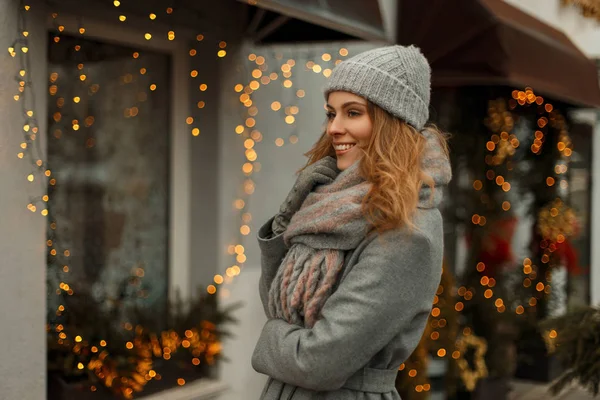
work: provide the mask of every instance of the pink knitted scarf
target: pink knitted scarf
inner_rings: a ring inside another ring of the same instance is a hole
[[[339,174],[334,182],[325,186],[319,186],[306,198],[301,208],[292,218],[284,234],[284,239],[289,249],[271,285],[269,295],[269,309],[271,317],[283,319],[291,323],[311,328],[320,317],[320,311],[331,292],[344,263],[347,252],[356,248],[365,237],[371,227],[361,213],[361,203],[371,186],[358,173],[359,162],[355,162],[352,166]],[[435,134],[425,128],[422,133],[427,140],[421,162],[423,172],[433,178],[434,188],[425,185],[421,188],[419,196],[419,208],[437,207],[442,199],[442,187],[446,186],[451,179],[452,173],[450,163]]]
[[[293,216],[287,229],[284,234],[284,240],[290,248],[281,265],[272,283],[269,294],[269,309],[272,317],[279,318],[298,325],[312,328],[320,316],[321,308],[329,296],[343,266],[346,252],[355,249],[368,233],[369,225],[361,211],[361,202],[371,186],[359,174],[357,161],[349,168],[340,173],[334,182],[328,185],[318,187],[310,193],[297,213]]]

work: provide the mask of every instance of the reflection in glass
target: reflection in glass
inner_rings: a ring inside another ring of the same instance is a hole
[[[128,307],[145,307],[154,310],[158,327],[163,326],[167,298],[168,194],[169,136],[169,58],[165,55],[144,51],[140,53],[124,46],[100,42],[80,37],[61,36],[57,43],[52,34],[49,45],[48,138],[48,163],[57,184],[49,187],[51,217],[56,224],[54,229],[49,229],[49,239],[54,240],[59,257],[49,257],[48,275],[49,283],[49,320],[53,319],[61,298],[53,290],[66,282],[73,292],[90,294],[106,310],[116,309],[119,317],[115,324],[126,322]],[[69,250],[69,257],[64,257],[64,250]]]

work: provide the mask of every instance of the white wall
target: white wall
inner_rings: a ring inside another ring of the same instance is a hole
[[[24,123],[20,104],[13,100],[17,85],[15,78],[18,72],[17,61],[8,55],[7,50],[17,35],[17,2],[9,0],[0,0],[0,53],[0,119],[2,126],[0,137],[0,214],[2,218],[0,226],[0,352],[2,361],[0,365],[0,400],[39,400],[45,398],[46,366],[45,315],[46,290],[45,281],[45,237],[46,219],[38,212],[33,214],[26,207],[29,202],[29,196],[39,196],[42,190],[40,184],[29,183],[26,178],[31,171],[30,163],[17,157],[23,137],[22,128]],[[35,112],[41,125],[39,139],[44,142],[47,84],[45,34],[41,10],[33,7],[31,18],[40,22],[32,25],[29,19],[30,45],[29,53],[32,59],[31,75],[36,93],[37,108]]]
[[[590,58],[600,58],[600,25],[595,19],[583,17],[578,8],[574,6],[562,6],[562,0],[504,0],[508,3],[530,14],[544,22],[562,31],[569,36],[572,41]]]
[[[295,172],[307,161],[303,155],[319,137],[325,117],[322,90],[325,79],[323,75],[305,71],[304,66],[308,60],[321,61],[321,54],[328,52],[335,56],[341,47],[349,48],[350,56],[375,45],[366,43],[347,45],[326,43],[312,46],[305,45],[241,49],[231,60],[231,69],[235,68],[238,60],[246,58],[249,53],[266,56],[270,72],[274,69],[275,59],[271,55],[280,51],[283,56],[281,63],[292,57],[296,62],[292,78],[294,85],[290,90],[282,87],[281,69],[279,79],[259,89],[253,96],[253,100],[258,109],[256,129],[262,132],[264,139],[255,146],[262,167],[261,171],[253,176],[257,188],[250,199],[249,210],[253,218],[251,225],[252,231],[243,241],[248,259],[240,275],[226,286],[230,293],[226,302],[244,301],[245,306],[235,314],[240,320],[240,324],[234,328],[235,338],[224,345],[225,354],[231,361],[222,365],[222,377],[232,388],[221,400],[236,400],[257,399],[267,378],[255,372],[251,366],[251,355],[266,318],[258,294],[258,281],[260,274],[260,256],[255,236],[258,228],[276,212],[295,181]],[[232,91],[236,83],[248,83],[248,76],[240,71],[235,74],[224,73],[222,77],[223,97],[221,102],[220,153],[220,203],[222,207],[219,214],[221,253],[219,265],[222,272],[236,261],[226,253],[227,244],[235,242],[240,224],[232,203],[238,194],[242,180],[241,167],[244,162],[243,139],[233,131],[236,126],[244,123],[244,108],[238,100],[239,94]],[[300,138],[298,144],[290,144],[286,141],[293,128],[284,122],[283,107],[296,104],[300,110],[296,120],[297,132]],[[270,106],[273,101],[280,101],[283,109],[278,113],[272,111]],[[304,89],[307,96],[299,100],[295,95],[297,89]],[[284,147],[277,147],[274,142],[277,137],[286,139]]]

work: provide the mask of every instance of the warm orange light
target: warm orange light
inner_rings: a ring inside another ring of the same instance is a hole
[[[536,290],[541,292],[542,291],[544,290],[545,286],[542,282],[538,282],[536,286]]]
[[[524,307],[521,305],[519,305],[516,309],[516,313],[519,315],[523,314],[524,312]]]

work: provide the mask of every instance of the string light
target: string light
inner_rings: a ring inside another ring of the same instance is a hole
[[[559,131],[559,141],[556,147],[565,159],[572,155],[572,147],[564,119],[555,111],[553,106],[545,101],[541,96],[536,96],[531,88],[521,91],[514,91],[509,106],[511,110],[520,105],[529,105],[534,104],[550,115],[539,117],[536,122],[538,126],[534,136],[534,144],[531,149],[534,154],[540,154],[545,142],[545,130],[550,126]],[[520,144],[518,139],[510,132],[513,127],[513,121],[509,111],[503,108],[497,103],[492,103],[489,109],[500,117],[491,117],[486,121],[494,133],[485,145],[487,151],[491,153],[487,156],[485,161],[492,168],[504,163],[508,156],[512,156]],[[502,298],[495,296],[493,288],[497,282],[485,274],[486,268],[485,263],[479,262],[476,267],[477,271],[482,274],[478,283],[484,288],[483,292],[484,298],[492,301],[498,313],[503,313],[507,310],[507,306]],[[537,275],[535,266],[527,257],[523,264],[523,272],[526,276],[523,282],[524,287],[533,287],[539,293],[550,294],[551,286],[540,281],[533,282]],[[476,365],[474,370],[469,370],[466,361],[461,361],[464,370],[461,374],[465,383],[472,387],[476,381],[487,373]],[[489,169],[486,173],[487,180],[493,182],[505,192],[511,191],[511,185],[506,176],[495,173],[493,169]],[[525,315],[525,307],[535,307],[537,303],[536,297],[531,297],[526,305],[516,304],[513,309],[516,315]],[[473,214],[471,219],[473,224],[481,226],[485,225],[485,217],[478,214]],[[464,287],[460,287],[457,294],[464,297],[467,301],[473,298],[472,292]],[[563,205],[549,206],[546,213],[551,218],[560,214],[557,210]],[[480,192],[484,186],[484,181],[476,179],[473,183],[473,189]],[[554,171],[558,175],[566,171],[566,163],[559,162]],[[440,315],[440,309],[434,305],[438,302],[437,294],[431,314],[433,318]],[[460,361],[463,353],[457,349],[452,352],[452,358]],[[454,308],[458,313],[464,309],[464,302],[456,301]],[[511,209],[510,201],[502,201],[502,208],[505,212]],[[555,184],[555,177],[547,177],[546,185],[551,186]],[[471,333],[470,328],[465,327],[463,334],[467,338]],[[541,261],[547,263],[550,259],[549,254],[544,254]],[[436,331],[430,335],[431,340],[437,340],[439,337]],[[306,67],[314,71],[316,64],[307,63]],[[446,353],[439,348],[437,355],[442,358]],[[565,231],[564,224],[559,224],[560,228],[557,232]],[[485,363],[480,359],[479,367],[485,367]],[[560,233],[556,233],[554,241],[558,241]],[[511,170],[509,161],[506,169]],[[494,121],[498,121],[498,126],[493,125]],[[547,243],[541,247],[549,248]],[[422,390],[416,385],[417,391]],[[559,240],[564,240],[562,235]],[[506,127],[501,126],[506,123]]]
[[[543,130],[547,128],[549,124],[560,132],[557,148],[566,157],[572,155],[571,144],[563,117],[556,113],[551,103],[544,104],[545,100],[540,96],[536,96],[531,88],[527,88],[523,91],[516,90],[512,91],[512,98],[509,102],[509,108],[514,109],[518,106],[535,104],[541,107],[550,117],[542,116],[537,119],[538,130],[534,132],[534,141],[530,150],[535,154],[540,154],[543,146],[545,134]],[[492,102],[490,109],[492,113],[486,122],[493,132],[501,132],[501,135],[494,133],[486,145],[488,152],[495,152],[494,156],[486,156],[486,163],[493,166],[498,166],[519,147],[519,140],[509,132],[513,127],[513,121],[509,111],[499,102]],[[511,185],[503,176],[495,174],[492,170],[488,170],[486,174],[487,179],[495,182],[505,192],[510,191]],[[483,297],[493,300],[498,307],[498,312],[504,312],[505,308],[501,299],[494,299],[492,289],[487,289]],[[474,180],[473,187],[477,192],[483,188],[483,183],[479,180]],[[556,183],[554,177],[546,177],[546,186],[552,186]],[[545,291],[547,287],[539,281],[535,288],[540,292]],[[481,225],[481,216],[474,215],[472,219],[473,224]],[[501,206],[504,211],[508,211],[511,207],[510,202],[504,201]],[[523,305],[518,305],[514,311],[520,316],[524,311]],[[531,279],[525,278],[523,285],[527,287],[531,286]],[[562,165],[557,165],[555,173],[560,174],[563,170]],[[542,257],[543,262],[549,260],[549,255],[545,253]],[[534,272],[528,265],[524,271]],[[485,266],[480,269],[478,264],[478,271],[483,273]],[[484,287],[486,281],[482,278],[480,282]],[[530,302],[530,306],[535,306],[535,302]],[[530,259],[525,260],[531,265]],[[503,114],[500,118],[495,116]]]
[[[245,161],[241,168],[242,172],[248,177],[261,170],[255,145],[263,140],[262,135],[258,130],[254,129],[258,123],[255,117],[259,114],[259,110],[253,103],[252,96],[260,89],[261,85],[266,85],[278,79],[279,75],[274,71],[269,71],[269,67],[265,56],[251,53],[247,56],[247,61],[254,65],[247,70],[249,80],[246,84],[236,83],[233,88],[236,93],[240,93],[239,100],[245,108],[243,125],[238,125],[235,129],[235,133],[243,138]],[[250,235],[251,229],[248,223],[251,219],[251,215],[246,210],[248,203],[243,199],[237,199],[234,203],[234,208],[240,212],[242,224],[239,228],[239,233],[243,236]],[[296,116],[299,112],[299,108],[296,104],[284,108],[280,101],[271,101],[270,109],[276,112],[285,112],[284,121],[291,126],[296,122]],[[293,74],[293,68],[296,64],[295,59],[289,59],[278,66],[276,70],[281,71],[285,78],[282,82],[283,88],[290,88],[295,85],[291,78]],[[248,197],[255,191],[253,182],[246,180],[243,185],[244,192]],[[243,254],[233,253],[234,244],[229,249],[229,254],[235,254],[237,264],[243,264],[247,257]],[[322,66],[309,62],[310,67],[313,72],[323,72]],[[296,89],[294,98],[305,98],[306,92],[302,89]],[[289,135],[289,143],[294,144],[298,143],[298,135],[293,133]],[[330,53],[324,53],[320,58],[325,62],[331,62],[332,58]],[[275,139],[275,146],[282,147],[285,143],[284,139],[280,137]],[[225,42],[220,42],[218,56],[224,56]],[[228,279],[236,276],[233,269],[228,268],[225,275]],[[338,50],[342,56],[348,55],[348,50],[343,48]],[[213,285],[209,285],[207,289],[208,293],[214,293]],[[282,60],[282,54],[275,54],[275,60]],[[326,68],[324,75],[330,74],[331,68]],[[240,266],[236,267],[239,275]]]
[[[119,381],[121,393],[125,398],[131,398],[134,391],[139,391],[140,386],[151,379],[161,380],[161,376],[151,369],[151,360],[146,357],[140,357],[134,370],[146,379],[143,383],[124,376],[119,379],[119,372],[115,369],[111,369],[104,361],[107,356],[106,352],[97,353],[108,344],[104,340],[100,340],[96,346],[91,346],[79,335],[73,337],[73,341],[70,345],[61,323],[55,326],[58,345],[72,346],[74,354],[78,355],[82,354],[84,348],[88,348],[91,354],[96,355],[88,362],[77,362],[76,368],[82,370],[86,368],[92,370],[101,381],[109,388],[114,381]],[[17,101],[23,101],[23,114],[28,118],[23,125],[24,140],[21,146],[22,151],[16,154],[20,159],[30,158],[35,166],[35,172],[28,175],[28,180],[32,182],[40,181],[43,189],[45,189],[45,180],[37,178],[39,173],[44,177],[50,177],[52,173],[36,152],[43,154],[35,143],[35,135],[38,131],[37,123],[34,117],[34,110],[26,109],[25,101],[30,93],[30,82],[22,82],[19,96],[12,96]],[[221,350],[221,344],[215,340],[214,327],[206,325],[202,331],[190,332],[190,340],[182,343],[187,343],[186,347],[195,352],[194,365],[200,365],[199,357],[202,353],[208,365],[214,362],[214,358]],[[52,238],[47,240],[49,255],[58,263],[61,257],[71,257],[71,252],[67,249],[60,249],[60,244],[55,233]],[[135,352],[143,352],[146,347],[146,343],[138,337],[135,341],[126,342],[126,348]],[[165,355],[175,351],[179,345],[167,342],[168,337],[172,337],[175,332],[171,332],[159,343],[164,349],[168,348],[170,352],[164,351]],[[34,213],[41,208],[36,206],[37,202],[49,202],[49,196],[45,194],[30,203],[27,208]],[[65,282],[61,282],[57,294],[64,293],[69,296],[74,294],[73,288]],[[18,42],[23,54],[28,54],[29,50],[26,41]],[[135,117],[138,113],[138,107],[132,107],[127,110],[128,115]],[[85,120],[85,126],[91,126],[94,122],[94,116],[87,116]],[[19,77],[26,78],[28,72],[24,67],[19,70]],[[54,85],[49,88],[51,95],[57,95],[58,86]],[[58,112],[52,116],[56,122],[62,121],[62,114]],[[71,125],[74,130],[79,129],[79,120],[72,120]],[[69,272],[69,266],[62,263],[60,269],[64,274]],[[39,213],[44,216],[49,216],[49,211],[44,206]],[[59,98],[56,104],[60,109],[64,104],[64,98]],[[57,315],[67,311],[63,305],[57,308]],[[49,226],[52,231],[56,231],[56,222],[52,221]],[[50,77],[51,82],[56,82],[58,75],[53,73]],[[88,77],[83,73],[78,77],[83,83]],[[52,178],[47,182],[51,185],[56,185],[56,179]],[[139,269],[135,274],[139,277],[143,276],[143,270]],[[82,100],[78,95],[73,98],[76,104]],[[55,137],[60,138],[60,130],[55,130]],[[85,33],[85,27],[79,27],[80,34]],[[91,392],[98,389],[94,386],[90,386]],[[215,282],[219,284],[219,277],[215,277]],[[14,48],[8,53],[17,53]],[[139,53],[135,52],[134,58],[139,57]],[[82,46],[77,46],[76,51],[80,50]],[[115,7],[121,4],[115,1]],[[77,69],[83,69],[82,63]],[[157,89],[154,83],[152,90]],[[185,384],[183,380],[179,385]],[[58,44],[58,39],[53,42]]]

